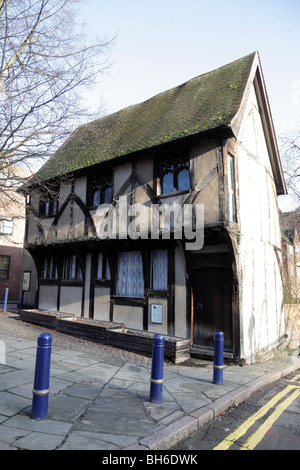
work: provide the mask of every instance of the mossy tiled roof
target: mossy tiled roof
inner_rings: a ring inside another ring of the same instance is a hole
[[[79,127],[36,174],[32,182],[52,178],[103,162],[188,136],[194,135],[228,125],[236,114],[240,106],[255,54],[253,53],[222,67],[194,78],[179,86],[166,91],[142,103],[131,106],[115,113]]]

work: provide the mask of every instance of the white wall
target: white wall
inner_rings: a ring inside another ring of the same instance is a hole
[[[237,170],[241,237],[237,248],[238,252],[238,271],[240,287],[240,309],[241,357],[250,362],[257,360],[262,349],[268,350],[275,346],[281,336],[285,333],[284,326],[283,293],[280,271],[281,267],[281,251],[279,221],[278,215],[276,191],[266,145],[254,87],[253,86],[238,138],[237,153]]]
[[[61,286],[60,299],[60,312],[73,314],[78,317],[81,317],[82,293],[82,287],[68,286]]]

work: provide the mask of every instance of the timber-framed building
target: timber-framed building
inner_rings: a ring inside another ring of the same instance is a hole
[[[191,339],[193,353],[210,356],[216,331],[223,330],[225,339],[225,356],[243,363],[257,361],[284,343],[285,334],[281,271],[281,247],[277,197],[286,191],[259,54],[255,52],[220,68],[202,75],[143,102],[79,127],[23,189],[27,195],[27,218],[26,247],[34,262],[36,281],[24,296],[24,307],[50,311],[71,313],[81,318],[123,323],[129,328]],[[192,206],[192,219],[186,218],[178,234],[174,229],[174,219],[166,234],[161,208]],[[197,225],[197,206],[204,208],[203,223],[203,240],[191,240],[191,232]],[[130,235],[127,230],[135,215],[135,233]],[[157,231],[149,232],[154,223]],[[137,215],[135,207],[143,207]]]

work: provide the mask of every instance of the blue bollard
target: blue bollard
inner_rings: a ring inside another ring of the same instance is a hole
[[[213,384],[223,384],[223,371],[224,367],[223,364],[224,342],[224,335],[222,331],[219,331],[215,333],[215,339],[214,358]]]
[[[162,402],[163,380],[163,374],[164,352],[164,335],[155,335],[154,338],[152,356],[152,364],[150,394],[150,401],[159,403]]]
[[[52,336],[46,333],[39,336],[36,357],[36,365],[35,372],[31,418],[38,420],[46,419],[48,415],[49,383],[50,385],[50,364],[51,354]]]
[[[3,313],[6,314],[7,312],[7,308],[8,296],[9,288],[6,288],[5,291],[4,304],[3,309]]]

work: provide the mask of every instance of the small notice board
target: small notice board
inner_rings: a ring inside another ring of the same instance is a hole
[[[151,322],[154,323],[162,324],[163,320],[163,308],[162,304],[152,304],[151,307]]]
[[[30,289],[31,272],[25,272],[23,273],[23,277],[22,290],[25,291],[29,291]]]

